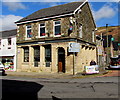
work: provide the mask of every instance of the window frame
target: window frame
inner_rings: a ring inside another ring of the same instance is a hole
[[[24,49],[24,56],[23,59],[24,57],[23,61],[25,62],[29,62],[29,47],[25,47],[22,49]],[[26,61],[26,54],[25,53],[28,53],[28,57]],[[28,49],[28,52],[25,51],[25,49]]]
[[[33,36],[29,37],[28,36],[28,30],[31,30],[30,34],[31,32],[32,34],[32,25],[26,25],[26,37],[27,39],[31,39],[32,37]],[[28,26],[31,26],[29,29]]]
[[[82,38],[83,38],[83,25],[81,23],[79,26],[79,37]]]
[[[12,45],[12,38],[8,38],[7,41],[8,39],[8,44],[9,46]]]
[[[40,62],[40,46],[35,46],[35,47],[33,47],[34,48],[34,63],[35,61]],[[39,60],[35,60],[35,58],[37,58],[38,56]],[[36,53],[36,52],[39,52],[39,53]],[[35,54],[36,53],[36,54]]]
[[[49,62],[53,61],[52,60],[52,56],[51,45],[46,45],[45,48],[45,62]],[[47,49],[51,50],[50,51],[50,54],[47,54]],[[46,59],[46,58],[50,58],[50,60],[48,61]]]
[[[2,42],[1,44],[2,39],[0,39],[0,49],[1,51],[1,46]]]
[[[46,24],[44,23],[40,23],[39,26],[38,36],[39,35],[38,37],[46,37]],[[41,28],[45,28],[45,35],[43,36],[41,36],[41,32],[40,34],[41,30],[40,32]],[[44,26],[41,26],[41,24],[44,24]]]
[[[0,39],[0,45],[1,47],[1,43],[2,39]]]
[[[92,30],[92,42],[95,42],[95,32],[96,31]]]
[[[56,37],[62,36],[61,35],[61,20],[55,20],[54,23],[54,29],[53,27],[54,30],[53,30],[55,38]],[[56,26],[60,26],[60,34],[57,35],[56,33],[55,35],[55,28]],[[60,24],[55,24],[56,22],[60,22]]]

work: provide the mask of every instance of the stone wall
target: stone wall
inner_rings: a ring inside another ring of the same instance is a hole
[[[42,21],[34,23],[29,23],[30,26],[31,24],[32,26],[32,36],[34,36],[30,39],[34,41],[35,40],[40,40],[40,37],[38,36],[39,24],[41,23],[45,23],[46,25],[46,38],[48,38],[52,37],[50,38],[53,39],[54,33],[53,34],[54,26],[53,27],[54,20],[61,20],[61,35],[64,36],[68,36],[68,30],[70,25],[69,18],[70,17],[64,17],[66,18],[53,19],[45,21]],[[18,29],[17,42],[22,42],[29,41],[25,38],[26,36],[26,25],[29,25],[27,24],[23,24],[25,25],[17,25],[19,26]],[[48,36],[49,33],[49,37]]]
[[[92,31],[95,30],[95,23],[94,23],[92,14],[89,7],[88,3],[86,3],[81,9],[81,11],[77,12],[76,11],[75,18],[77,21],[76,23],[77,27],[77,33],[79,33],[79,27],[81,23],[82,25],[83,36],[82,40],[89,42],[93,43],[92,42]]]

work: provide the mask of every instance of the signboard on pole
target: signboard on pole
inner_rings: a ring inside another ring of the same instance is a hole
[[[80,52],[80,44],[78,43],[69,43],[68,53],[69,52]]]

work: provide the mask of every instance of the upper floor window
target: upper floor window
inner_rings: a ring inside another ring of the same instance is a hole
[[[0,40],[0,50],[1,48],[1,38]]]
[[[60,21],[55,21],[54,24],[54,35],[61,35],[61,25]]]
[[[96,32],[92,31],[92,42],[95,42],[95,33]]]
[[[1,38],[0,40],[0,46],[1,44]]]
[[[46,35],[45,30],[45,23],[41,23],[43,24],[40,24],[40,36],[45,36]]]
[[[31,25],[27,25],[26,29],[27,28],[26,30],[27,34],[27,38],[31,38],[32,36],[32,30]]]
[[[79,29],[79,37],[82,38],[82,24],[80,24]]]
[[[8,45],[11,45],[11,38],[8,38]]]

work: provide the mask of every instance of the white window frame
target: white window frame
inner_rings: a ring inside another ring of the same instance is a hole
[[[46,37],[46,23],[40,23],[39,25],[38,33],[38,37],[42,37],[40,38]],[[45,36],[40,36],[40,28],[45,28]],[[40,26],[42,24],[44,24],[44,26]]]
[[[95,42],[95,31],[93,29],[92,34],[92,42]]]
[[[31,26],[30,24],[31,28],[28,28],[27,26],[30,26],[28,25],[26,25],[26,33],[26,39],[31,39],[32,37],[29,38],[28,35],[27,30],[29,29],[30,30],[31,29],[31,33],[32,31],[32,24]]]
[[[83,28],[82,24],[80,24],[79,29],[79,37],[82,38],[83,36],[83,29],[81,28]]]
[[[60,26],[61,27],[61,21],[60,20],[54,21],[54,28],[53,28],[54,30],[53,29],[54,37],[60,37],[61,36],[61,34],[60,35],[55,35],[55,26]],[[55,24],[55,22],[58,22],[59,21],[60,22],[60,24]],[[60,31],[62,31],[60,30]],[[60,33],[61,33],[61,32]]]

